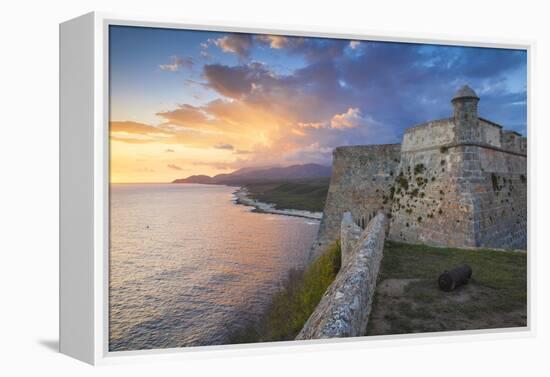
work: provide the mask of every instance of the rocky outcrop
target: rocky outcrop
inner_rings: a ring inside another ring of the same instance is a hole
[[[377,277],[382,258],[387,222],[387,216],[380,212],[371,220],[363,230],[354,223],[350,212],[344,214],[341,225],[342,243],[342,268],[299,334],[296,339],[300,340],[339,337],[346,337],[361,336],[365,334],[375,290]],[[356,237],[360,230],[360,235]]]

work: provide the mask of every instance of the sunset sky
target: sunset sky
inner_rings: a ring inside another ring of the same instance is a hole
[[[425,121],[451,116],[450,100],[458,86],[469,84],[481,98],[479,106],[480,115],[526,135],[526,102],[527,58],[526,51],[345,40],[110,26],[111,182],[165,182],[195,174],[213,175],[251,166],[284,166],[311,162],[330,165],[332,148],[342,145],[399,143],[404,129]]]

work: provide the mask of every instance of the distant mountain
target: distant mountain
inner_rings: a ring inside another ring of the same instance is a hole
[[[190,183],[209,184],[213,184],[213,178],[209,176],[205,175],[193,175],[186,178],[178,179],[175,180],[171,183]]]
[[[220,174],[213,177],[205,175],[195,175],[180,179],[176,179],[171,183],[189,183],[212,184],[225,184],[232,185],[256,182],[290,180],[296,180],[310,178],[331,177],[331,167],[315,164],[304,164],[302,165],[295,165],[284,167],[250,168],[244,168],[228,174]]]

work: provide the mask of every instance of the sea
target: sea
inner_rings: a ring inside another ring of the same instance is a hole
[[[234,194],[236,187],[193,184],[111,184],[110,191],[109,308],[109,351],[167,348],[227,344],[233,335],[249,322],[260,319],[275,292],[280,289],[290,270],[303,268],[307,262],[309,250],[317,234],[319,221],[305,218],[254,212],[252,207],[236,204]]]

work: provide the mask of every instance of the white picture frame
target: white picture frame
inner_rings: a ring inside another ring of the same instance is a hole
[[[60,24],[60,352],[91,364],[101,364],[158,358],[208,357],[250,353],[291,352],[297,347],[304,349],[344,349],[348,347],[376,347],[383,342],[446,342],[533,336],[535,332],[534,303],[534,262],[533,237],[532,184],[528,189],[528,328],[466,331],[429,334],[379,336],[372,338],[362,338],[297,341],[261,344],[212,346],[153,350],[108,352],[108,312],[109,186],[108,77],[108,29],[110,25],[117,25],[272,34],[366,40],[523,49],[527,51],[528,80],[528,174],[534,176],[532,160],[536,131],[532,123],[532,61],[535,45],[533,41],[499,40],[480,38],[442,37],[432,35],[367,32],[363,30],[355,30],[265,25],[184,21],[93,12]]]

